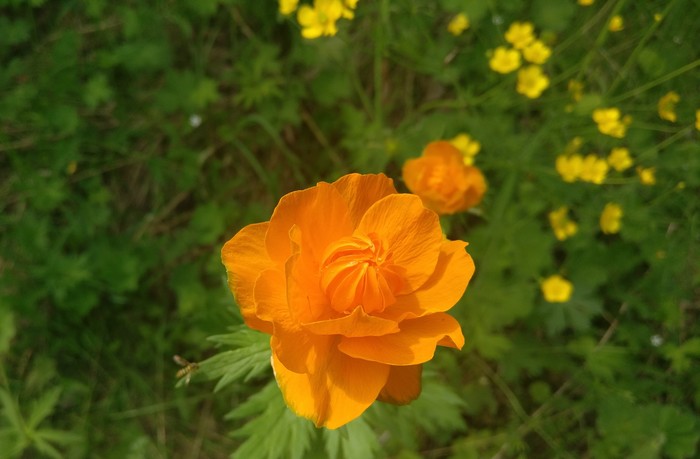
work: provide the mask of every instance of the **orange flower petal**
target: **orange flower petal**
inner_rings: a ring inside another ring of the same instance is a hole
[[[402,270],[405,286],[394,294],[407,293],[415,290],[423,284],[432,274],[436,265],[443,237],[437,214],[425,208],[418,196],[406,194],[395,194],[384,197],[371,206],[362,218],[356,232],[368,235],[374,232],[379,237],[389,253],[386,262]]]
[[[404,405],[416,399],[420,394],[422,385],[421,381],[422,371],[422,365],[410,365],[406,366],[391,366],[389,376],[386,384],[378,396],[378,400],[398,405]]]
[[[389,373],[389,366],[377,363],[354,359],[330,347],[322,359],[318,359],[312,372],[304,374],[295,373],[286,368],[273,352],[272,359],[273,369],[287,405],[297,414],[312,419],[318,427],[324,426],[333,430],[360,416],[376,399],[379,393],[386,383]]]
[[[340,193],[346,201],[349,209],[353,227],[358,225],[363,215],[372,204],[382,198],[388,195],[397,193],[392,180],[383,174],[375,174],[362,175],[354,173],[343,176],[332,184]]]
[[[307,323],[303,325],[305,329],[312,333],[320,335],[340,335],[349,337],[382,336],[387,334],[399,332],[398,324],[394,321],[381,318],[369,315],[364,312],[362,307],[359,306],[354,309],[352,313],[340,318],[315,322]]]
[[[444,313],[437,313],[420,318],[407,320],[398,324],[401,330],[399,333],[377,337],[349,338],[342,337],[337,349],[351,357],[394,365],[413,365],[420,364],[432,359],[437,344],[461,349],[464,343],[464,339],[459,323],[452,317]]]
[[[223,246],[221,254],[223,263],[227,269],[228,284],[240,308],[246,324],[251,328],[267,333],[272,333],[272,324],[256,317],[256,304],[254,298],[254,288],[258,275],[264,270],[272,266],[272,262],[267,256],[265,248],[265,237],[268,227],[268,222],[247,225],[241,230]]]
[[[320,259],[326,246],[330,243],[344,236],[352,234],[353,227],[346,202],[336,188],[322,181],[315,187],[290,193],[282,197],[272,215],[266,237],[265,244],[270,257],[274,262],[283,263],[291,254],[291,249],[289,232],[295,224],[301,233],[302,240],[316,259]]]
[[[474,263],[471,257],[465,250],[467,243],[460,241],[444,241],[441,246],[440,255],[434,272],[427,282],[414,292],[397,298],[397,302],[379,316],[399,322],[405,319],[419,317],[434,313],[447,311],[457,303],[462,296],[475,270]]]

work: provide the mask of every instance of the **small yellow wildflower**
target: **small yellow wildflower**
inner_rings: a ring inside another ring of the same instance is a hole
[[[601,214],[599,223],[602,232],[606,234],[614,234],[619,232],[621,227],[621,219],[623,215],[623,211],[619,205],[614,203],[607,203]]]
[[[578,0],[578,4],[582,6],[589,6],[593,4],[595,0]]]
[[[660,13],[655,13],[653,16],[655,22],[659,22],[663,19],[663,15]]]
[[[609,167],[607,162],[594,154],[589,154],[583,159],[579,176],[580,180],[596,184],[602,184],[606,177]]]
[[[533,34],[534,28],[532,24],[528,22],[518,22],[516,21],[510,25],[509,29],[506,31],[505,36],[506,41],[512,44],[517,49],[523,49],[536,39]]]
[[[518,71],[518,78],[516,88],[517,92],[524,95],[529,98],[538,98],[549,85],[549,78],[542,71],[541,67],[536,65],[530,65],[523,68]]]
[[[698,109],[695,114],[696,116],[695,126],[696,130],[700,131],[700,109]]]
[[[636,170],[638,174],[641,183],[646,186],[653,186],[656,182],[655,171],[655,167],[645,168],[638,166]]]
[[[451,19],[447,27],[448,31],[454,36],[458,36],[463,33],[463,31],[469,28],[470,24],[469,20],[466,14],[462,13],[459,13]]]
[[[614,15],[611,19],[608,25],[608,30],[612,32],[618,32],[624,29],[624,22],[623,18],[619,15]]]
[[[573,101],[578,102],[582,98],[583,92],[583,83],[579,81],[571,79],[568,83],[568,90]]]
[[[578,179],[581,173],[583,159],[581,155],[575,154],[573,155],[561,155],[556,158],[555,168],[564,181],[569,183],[574,182]]]
[[[302,5],[297,12],[297,18],[299,23],[302,27],[302,37],[309,39],[313,39],[322,36],[334,36],[337,32],[336,22],[343,15],[344,9],[344,4],[337,0],[315,0],[313,7],[306,5]]]
[[[541,284],[541,290],[545,300],[551,303],[563,303],[570,300],[573,290],[573,286],[571,282],[559,275],[552,275],[545,279]]]
[[[613,148],[607,158],[607,163],[617,171],[621,172],[630,168],[633,164],[632,158],[630,157],[628,148],[623,147],[619,147],[617,148]]]
[[[661,119],[673,122],[677,121],[677,116],[675,111],[676,105],[680,100],[679,94],[674,91],[670,91],[659,99],[658,104],[658,113]]]
[[[462,153],[464,165],[472,165],[474,161],[474,157],[479,153],[481,146],[479,142],[473,139],[467,133],[460,133],[449,141],[454,146]]]
[[[514,49],[510,49],[501,46],[495,49],[489,61],[489,65],[491,69],[499,73],[506,74],[511,72],[519,68],[521,64],[521,57],[519,52]]]
[[[551,211],[548,215],[550,224],[557,239],[562,241],[576,234],[578,228],[577,224],[568,218],[568,207],[561,207],[554,211]]]
[[[631,117],[627,116],[620,119],[621,115],[619,108],[611,107],[613,108],[602,108],[593,110],[592,119],[597,123],[600,132],[607,135],[618,138],[624,138],[627,128],[631,122]]]
[[[544,64],[548,60],[551,55],[551,49],[545,45],[541,40],[535,40],[528,45],[522,50],[523,56],[527,61],[536,64]]]
[[[342,1],[343,5],[343,8],[342,17],[351,20],[354,18],[354,10],[356,7],[359,0],[344,0]]]
[[[297,8],[299,0],[278,0],[279,12],[283,15],[288,15],[294,12]]]

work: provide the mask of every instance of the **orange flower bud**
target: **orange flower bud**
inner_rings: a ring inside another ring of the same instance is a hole
[[[460,151],[448,141],[437,141],[429,144],[425,149],[421,157],[406,161],[403,167],[403,178],[409,190],[421,198],[425,206],[440,214],[452,214],[466,210],[479,204],[487,188],[485,179],[479,168],[465,165]]]

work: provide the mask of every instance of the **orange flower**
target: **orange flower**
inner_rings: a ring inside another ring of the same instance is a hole
[[[403,167],[403,178],[409,190],[421,198],[425,206],[440,214],[452,214],[466,210],[479,204],[487,188],[484,176],[477,167],[464,165],[462,153],[448,141],[437,141],[429,143],[420,158],[408,160]]]
[[[465,249],[467,242],[444,240],[437,214],[425,208],[417,196],[397,193],[391,180],[383,175],[349,174],[330,184],[322,182],[314,187],[283,195],[269,222],[247,225],[223,246],[221,258],[227,270],[229,285],[249,327],[271,334],[272,366],[287,405],[296,413],[312,420],[319,426],[335,429],[357,418],[377,399],[397,404],[408,403],[420,394],[422,365],[433,357],[437,345],[461,349],[465,341],[459,323],[446,313],[461,297],[474,271],[473,261]]]

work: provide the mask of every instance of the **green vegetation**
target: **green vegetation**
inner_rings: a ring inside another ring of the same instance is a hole
[[[440,0],[360,0],[353,20],[338,22],[338,35],[305,40],[294,17],[280,16],[276,2],[247,0],[87,1],[0,0],[0,435],[0,457],[208,458],[377,457],[523,458],[527,457],[692,458],[700,452],[700,133],[695,124],[700,102],[698,90],[700,6],[692,0],[653,2],[599,0],[586,8],[571,0]],[[354,172],[386,172],[402,190],[401,165],[433,140],[452,138],[465,131],[482,144],[476,162],[490,185],[480,209],[442,219],[449,238],[467,240],[478,270],[462,301],[450,311],[461,323],[468,344],[461,352],[442,349],[426,367],[423,396],[405,408],[376,403],[362,418],[336,431],[319,431],[284,408],[269,367],[264,336],[245,330],[227,286],[219,252],[223,242],[246,224],[267,220],[281,194]],[[489,69],[488,51],[507,44],[502,36],[513,21],[530,21],[553,52],[543,67],[551,82],[539,98],[530,99],[515,91],[517,72],[503,75]],[[624,172],[610,171],[602,184],[563,181],[554,165],[576,136],[581,138],[580,153],[606,157],[613,147],[628,147],[635,166]],[[623,139],[602,135],[592,118],[594,108],[616,107],[633,118]],[[548,303],[541,294],[540,281],[558,273],[573,283],[573,296],[565,303]],[[547,214],[564,205],[579,228],[565,241],[555,239]],[[623,209],[620,233],[602,234],[599,215],[609,201]],[[176,384],[174,354],[202,363],[188,384]],[[671,90],[680,94],[675,122],[659,118],[657,102]],[[466,12],[471,26],[457,37],[446,30],[451,17]],[[642,185],[635,167],[656,168],[654,185]],[[610,33],[607,22],[618,13],[624,20],[624,29]],[[569,88],[571,79],[584,85],[579,98]]]

